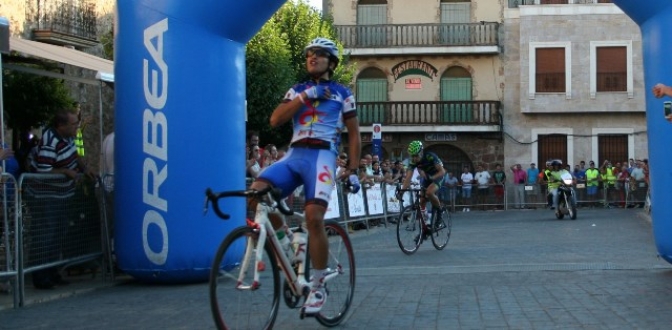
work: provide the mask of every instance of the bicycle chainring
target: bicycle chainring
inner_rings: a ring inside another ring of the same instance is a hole
[[[288,307],[293,309],[298,307],[301,296],[295,296],[292,291],[286,279],[284,282],[283,280],[283,297],[285,302],[287,306]]]

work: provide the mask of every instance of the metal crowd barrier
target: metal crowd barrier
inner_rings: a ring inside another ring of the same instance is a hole
[[[465,188],[461,185],[454,187],[442,187],[438,193],[442,202],[454,212],[468,208],[472,210],[497,210],[543,208],[547,205],[548,184],[538,184],[528,185],[520,184],[491,184],[480,187],[476,184],[472,184],[470,193],[465,192]],[[641,207],[645,204],[649,186],[643,181],[636,182],[617,182],[613,184],[600,184],[593,188],[587,187],[585,183],[574,186],[579,207],[601,207],[610,208]]]
[[[391,185],[383,183],[377,183],[373,185],[363,185],[361,190],[356,194],[345,192],[342,184],[338,183],[332,191],[332,193],[327,211],[325,215],[325,219],[338,219],[340,223],[350,228],[361,223],[368,231],[374,222],[387,227],[390,218],[397,215],[400,211],[400,205],[395,195],[396,185]],[[287,199],[287,203],[295,211],[303,212],[305,204],[305,197],[303,191],[303,186],[299,186]],[[291,217],[287,220],[290,227],[299,227],[298,218]],[[249,179],[246,184],[252,184]]]
[[[103,251],[109,251],[110,246],[107,229],[107,218],[104,212],[105,204],[99,202],[101,183],[81,177],[76,180],[70,180],[63,175],[49,174],[22,174],[18,181],[9,174],[3,173],[1,182],[3,218],[2,239],[0,263],[0,280],[10,278],[10,288],[14,295],[14,308],[24,306],[25,296],[25,280],[30,273],[53,267],[61,271],[73,266],[92,262],[106,273],[103,255]],[[19,188],[17,195],[15,186]]]
[[[648,186],[644,181],[632,182],[616,182],[614,185],[601,183],[592,188],[584,183],[578,183],[573,187],[576,193],[577,203],[579,207],[610,208],[643,207],[648,191]],[[507,186],[506,193],[508,202],[506,208],[544,208],[548,204],[547,200],[548,184],[542,184],[526,185],[512,184]]]
[[[20,255],[22,249],[17,248],[20,244],[21,227],[19,224],[19,213],[16,206],[19,205],[18,196],[15,192],[17,187],[16,180],[10,173],[2,173],[0,177],[0,186],[2,217],[0,221],[0,293],[4,292],[13,293],[13,298],[14,308],[18,308],[20,299],[18,287],[22,281],[19,275],[20,259]]]
[[[506,192],[506,188],[504,184],[492,184],[484,185],[472,184],[469,189],[461,185],[453,187],[444,186],[438,191],[439,198],[452,212],[461,211],[467,208],[475,210],[503,210],[507,208],[507,200],[510,198]]]

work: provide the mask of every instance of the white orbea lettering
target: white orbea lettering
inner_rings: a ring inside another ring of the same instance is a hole
[[[168,257],[169,247],[169,231],[164,216],[168,210],[168,201],[161,196],[161,186],[168,178],[168,118],[162,111],[166,104],[168,97],[168,66],[163,57],[164,34],[168,31],[168,18],[158,22],[144,30],[144,45],[150,58],[143,59],[143,87],[146,104],[142,119],[143,129],[143,150],[145,157],[142,170],[143,184],[142,190],[143,202],[148,208],[145,213],[142,229],[143,247],[146,257],[153,263],[157,265],[164,265]],[[149,247],[148,232],[150,225],[156,226],[162,235],[162,243],[160,251],[154,251]],[[166,163],[160,167],[157,162]]]
[[[165,165],[160,172],[156,164],[157,163],[150,158],[146,158],[143,165],[143,202],[162,211],[167,212],[168,204],[167,200],[164,199],[159,196],[159,188],[168,176],[168,165]],[[150,188],[150,179],[152,183]]]
[[[167,122],[167,118],[163,112],[158,112],[154,113],[149,109],[145,109],[143,116],[143,151],[151,156],[158,158],[163,161],[167,161],[167,141],[168,137]],[[161,134],[159,139],[159,133]]]
[[[145,98],[150,106],[156,109],[160,109],[164,107],[168,96],[168,67],[163,58],[163,35],[168,29],[168,20],[167,18],[149,27],[144,32],[144,43],[145,47],[149,53],[153,62],[158,68],[160,72],[154,69],[151,70],[151,82],[149,76],[150,72],[149,65],[149,60],[143,59],[143,82]],[[159,79],[161,82],[161,90],[158,89]],[[156,44],[151,42],[156,38]]]
[[[143,221],[143,226],[142,230],[144,234],[143,237],[143,248],[145,253],[149,260],[156,264],[161,265],[166,262],[168,251],[168,232],[166,224],[161,214],[152,210],[146,211]],[[146,233],[148,232],[150,225],[156,225],[162,234],[162,246],[159,252],[153,251],[149,245]]]

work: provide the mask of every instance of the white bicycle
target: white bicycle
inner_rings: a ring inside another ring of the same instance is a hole
[[[311,270],[308,249],[310,242],[307,231],[304,227],[305,217],[303,213],[294,212],[279,198],[280,190],[269,188],[262,191],[254,190],[215,192],[207,188],[204,212],[208,210],[211,201],[215,212],[221,219],[229,219],[229,215],[221,212],[218,203],[220,198],[231,197],[251,197],[259,200],[254,221],[247,220],[246,224],[231,231],[222,242],[215,255],[211,269],[209,291],[211,309],[216,326],[220,329],[269,329],[273,327],[277,316],[281,296],[288,308],[300,310],[300,317],[310,316],[315,317],[320,324],[330,327],[340,324],[344,319],[351,305],[355,284],[355,263],[351,242],[346,230],[333,220],[325,220],[325,229],[328,235],[329,245],[329,254],[325,287],[328,298],[320,313],[313,315],[306,314],[302,306],[310,290],[311,280],[310,276]],[[306,241],[294,240],[299,243],[288,253],[282,247],[268,216],[271,212],[279,212],[287,216],[296,215],[301,219],[301,226],[289,234],[298,237],[305,235]],[[285,276],[281,283],[280,270]]]

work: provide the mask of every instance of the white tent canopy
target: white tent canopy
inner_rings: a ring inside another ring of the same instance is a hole
[[[10,37],[10,51],[16,51],[28,55],[71,65],[96,71],[96,78],[103,81],[110,82],[114,82],[114,62],[73,49],[14,37]]]

